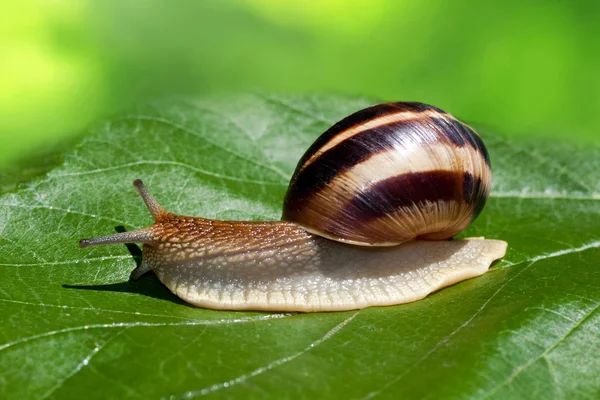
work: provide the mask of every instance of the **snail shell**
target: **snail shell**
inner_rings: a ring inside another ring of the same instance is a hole
[[[331,239],[362,245],[392,245],[416,238],[439,240],[449,238],[464,230],[480,213],[488,199],[491,183],[491,173],[489,157],[483,142],[471,128],[440,109],[420,103],[402,103],[382,104],[362,110],[338,122],[317,139],[300,160],[290,184],[284,202],[283,219],[295,222],[309,231]]]
[[[484,273],[493,261],[504,256],[507,245],[504,241],[477,239],[445,241],[464,229],[479,215],[489,196],[491,173],[488,154],[479,136],[468,126],[437,108],[419,103],[387,103],[364,109],[340,121],[320,136],[301,159],[293,176],[284,201],[283,221],[248,222],[211,220],[199,217],[180,216],[164,211],[138,179],[134,183],[156,222],[148,228],[80,241],[80,247],[124,243],[144,243],[142,263],[131,273],[134,280],[151,269],[174,294],[193,305],[217,309],[288,311],[325,311],[357,309],[377,305],[391,305],[417,300],[440,288]]]

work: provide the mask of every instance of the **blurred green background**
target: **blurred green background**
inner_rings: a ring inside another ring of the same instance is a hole
[[[416,100],[435,104],[468,121],[483,124],[508,135],[529,135],[588,142],[600,140],[600,3],[579,1],[525,1],[321,0],[239,0],[235,1],[119,0],[24,0],[0,2],[0,170],[85,130],[87,124],[141,102],[175,94],[206,94],[221,91],[329,92],[367,95],[386,100]]]

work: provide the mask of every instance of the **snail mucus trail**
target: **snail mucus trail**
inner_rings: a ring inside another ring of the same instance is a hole
[[[319,137],[301,159],[292,178],[284,202],[282,221],[222,221],[178,215],[164,211],[139,179],[134,184],[156,222],[151,227],[80,241],[80,247],[112,244],[143,243],[143,262],[130,274],[134,280],[150,270],[178,297],[196,306],[214,309],[288,311],[330,311],[399,304],[418,300],[441,288],[485,273],[493,261],[504,256],[507,246],[505,241],[477,238],[449,240],[468,226],[480,213],[488,198],[491,184],[491,169],[487,150],[478,135],[468,126],[440,109],[420,103],[399,102],[381,104],[358,111],[334,125]]]

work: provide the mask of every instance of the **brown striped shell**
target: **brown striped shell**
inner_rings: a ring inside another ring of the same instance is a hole
[[[442,110],[426,104],[411,102],[398,102],[381,104],[358,111],[335,124],[318,138],[301,159],[291,180],[284,202],[283,219],[295,222],[309,231],[334,240],[362,245],[391,245],[417,238],[438,240],[450,238],[465,229],[480,213],[488,198],[491,184],[491,171],[488,153],[482,141],[472,128]]]

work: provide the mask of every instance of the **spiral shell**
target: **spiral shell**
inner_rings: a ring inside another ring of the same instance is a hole
[[[427,239],[447,239],[464,230],[480,213],[488,198],[491,184],[491,167],[488,153],[482,141],[472,128],[442,110],[426,104],[411,102],[398,102],[381,104],[358,111],[337,123],[321,135],[302,157],[291,180],[284,202],[283,219],[295,222],[309,231],[334,240],[362,245],[393,245],[416,238]]]

